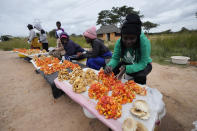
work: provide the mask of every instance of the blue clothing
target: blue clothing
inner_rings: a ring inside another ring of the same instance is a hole
[[[106,65],[104,57],[105,58],[113,56],[111,55],[113,54],[109,51],[105,53],[101,56],[89,58],[88,59],[86,63],[86,67],[87,66],[93,69],[99,70],[100,68],[105,66]]]
[[[71,40],[69,40],[68,43],[63,45],[66,52],[65,55],[65,59],[70,60],[69,56],[75,55],[79,52],[84,52],[85,50],[79,45],[75,43]]]

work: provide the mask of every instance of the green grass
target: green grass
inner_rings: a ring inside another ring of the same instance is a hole
[[[47,39],[49,44],[49,47],[56,47],[57,46],[56,42],[56,38],[52,37],[48,37]]]
[[[82,37],[72,37],[71,35],[70,39],[81,46],[81,47],[86,48],[90,48],[90,45],[86,43],[85,39]],[[49,45],[50,46],[55,47],[56,45],[56,38],[52,37],[48,37]]]
[[[86,48],[90,48],[91,47],[90,44],[86,43],[85,38],[83,37],[72,37],[71,35],[70,39],[81,46],[81,47]]]
[[[12,50],[15,48],[27,48],[27,49],[31,47],[29,46],[31,45],[27,44],[26,40],[28,39],[22,38],[14,38],[8,41],[0,42],[0,49],[7,51]]]
[[[153,61],[158,63],[165,64],[169,64],[170,58],[171,56],[178,55],[186,56],[190,57],[192,61],[197,61],[197,32],[194,32],[190,33],[183,33],[171,34],[151,35],[148,36],[151,42],[151,56],[153,59]],[[10,40],[5,42],[0,42],[0,49],[5,50],[12,50],[15,48],[30,48],[30,47],[29,43],[28,45],[25,38],[14,38]],[[90,48],[90,44],[87,44],[84,38],[85,37],[74,37],[72,35],[70,39],[82,46],[84,48]],[[49,45],[49,47],[55,47],[56,45],[56,38],[50,37],[48,37]],[[116,41],[110,42],[105,41],[105,45],[108,46],[111,51],[113,51],[115,42]]]
[[[30,47],[30,46],[27,42],[27,38],[14,38],[12,39],[8,40],[10,41],[6,41],[0,42],[0,49],[3,50],[7,51],[12,50],[16,48],[25,48],[29,49]],[[90,45],[86,43],[85,39],[82,37],[71,37],[70,39],[77,43],[83,47],[86,48],[90,48]],[[56,47],[56,38],[52,37],[48,37],[49,47]]]
[[[156,38],[152,39],[150,38],[153,36],[149,36],[149,38],[151,42],[151,55],[153,59],[154,60],[158,61],[163,61],[166,59],[170,59],[171,56],[179,55],[183,56],[187,56],[191,58],[191,60],[196,61],[197,59],[197,33],[195,32],[193,33],[189,33],[171,34],[163,36],[157,36]]]

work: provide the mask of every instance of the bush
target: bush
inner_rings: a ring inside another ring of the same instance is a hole
[[[54,29],[52,30],[48,33],[50,37],[56,38],[55,37],[55,35],[56,29]]]
[[[4,41],[8,41],[10,38],[7,36],[1,36],[1,40]]]

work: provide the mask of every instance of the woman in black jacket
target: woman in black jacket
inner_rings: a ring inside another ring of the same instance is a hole
[[[68,34],[67,34],[63,32],[63,33],[60,34],[60,37],[61,43],[63,46],[66,53],[65,52],[65,56],[64,54],[66,60],[70,60],[70,61],[74,59],[78,59],[76,58],[80,59],[80,57],[83,53],[85,51],[81,46],[69,39],[69,38]]]
[[[87,60],[86,66],[87,66],[94,69],[99,70],[100,68],[105,66],[106,65],[105,60],[106,59],[111,58],[112,54],[109,50],[104,44],[103,40],[98,39],[96,33],[96,27],[93,27],[89,29],[84,32],[84,34],[83,34],[85,38],[87,43],[91,43],[90,44],[92,48],[92,51],[88,51],[87,54],[86,53],[88,59]]]

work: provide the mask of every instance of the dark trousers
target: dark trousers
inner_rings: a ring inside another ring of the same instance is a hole
[[[133,73],[129,74],[126,75],[132,76],[135,82],[139,84],[146,84],[146,79],[147,75],[151,72],[152,68],[152,64],[150,62],[145,68],[145,69],[138,72]],[[119,64],[116,68],[115,67],[113,71],[116,76],[120,71],[119,70],[119,68],[123,65],[127,65],[124,63],[119,63]]]
[[[48,53],[48,43],[42,43],[42,48],[46,50]]]

